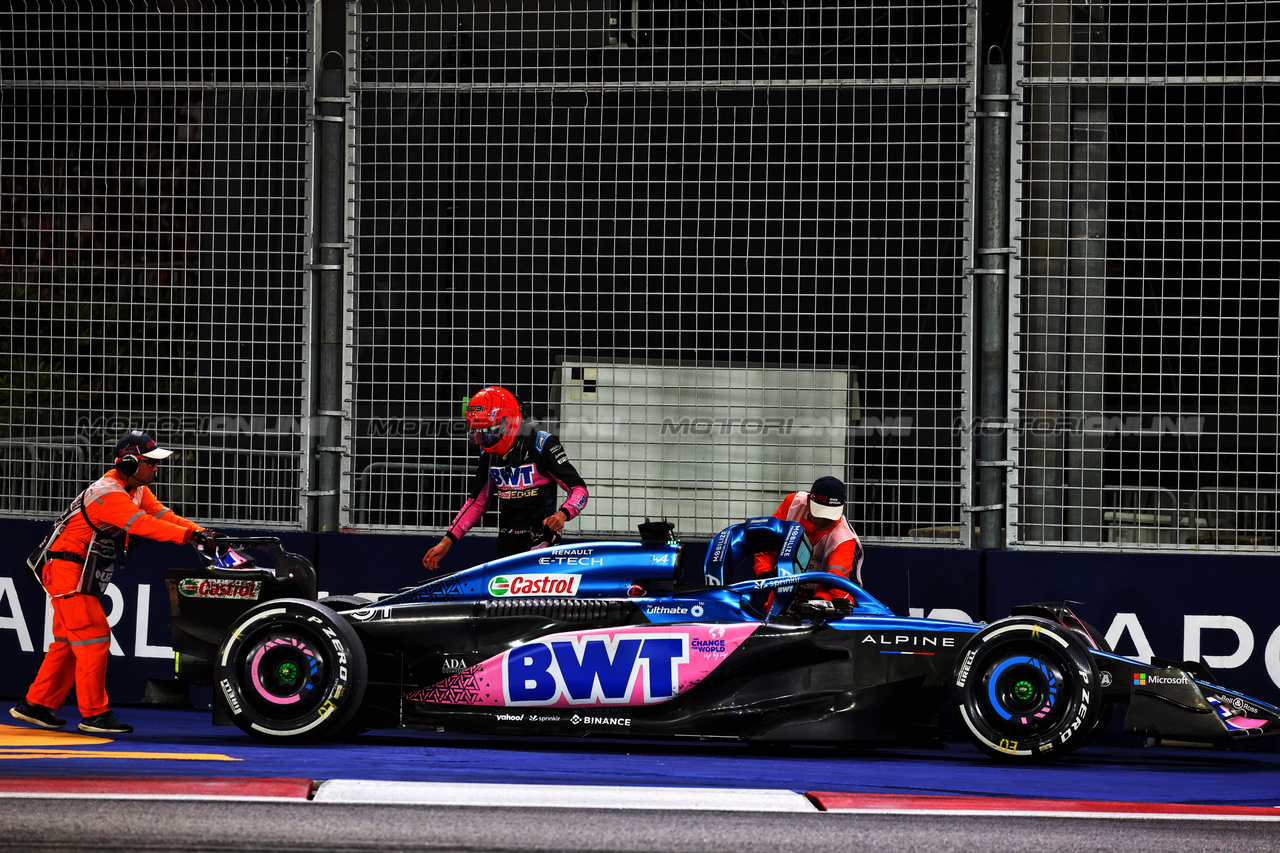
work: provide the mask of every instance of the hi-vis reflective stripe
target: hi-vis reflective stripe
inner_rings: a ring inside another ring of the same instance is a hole
[[[65,643],[72,646],[80,646],[94,644],[106,643],[110,641],[111,637],[109,635],[105,637],[85,640],[74,641],[63,637],[53,637],[53,642],[58,642]]]
[[[127,521],[122,530],[127,533],[135,521],[141,516],[145,514],[145,511],[139,510]]]

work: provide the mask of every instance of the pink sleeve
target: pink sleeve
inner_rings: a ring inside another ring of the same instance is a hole
[[[559,485],[567,491],[568,495],[560,507],[566,514],[569,520],[577,517],[586,507],[589,496],[588,489],[583,485],[576,486],[571,489],[567,488],[563,482]]]
[[[481,520],[488,506],[489,499],[493,488],[491,481],[487,481],[478,495],[467,500],[456,516],[446,534],[456,542]]]

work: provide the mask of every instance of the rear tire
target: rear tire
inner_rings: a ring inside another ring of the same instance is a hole
[[[216,658],[215,679],[230,718],[241,730],[258,739],[279,743],[309,742],[335,736],[348,729],[363,699],[367,677],[367,663],[361,640],[348,622],[324,606],[304,599],[281,599],[266,602],[245,613],[227,631]]]
[[[344,612],[369,607],[374,603],[368,599],[359,596],[343,595],[335,595],[320,599],[318,603],[336,612]]]
[[[1015,617],[993,623],[973,637],[958,660],[951,682],[952,703],[958,718],[977,748],[991,756],[1003,760],[1027,762],[1052,760],[1086,744],[1097,732],[1105,708],[1100,696],[1100,673],[1087,647],[1076,634],[1051,621],[1030,617]]]

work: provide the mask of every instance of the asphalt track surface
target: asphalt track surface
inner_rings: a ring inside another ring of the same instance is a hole
[[[867,849],[872,844],[887,850],[1280,850],[1280,752],[1195,749],[1092,747],[1046,767],[1016,767],[993,762],[966,745],[863,751],[797,748],[762,751],[731,741],[642,742],[528,738],[502,739],[401,731],[374,731],[348,743],[284,747],[259,743],[231,727],[212,727],[207,711],[123,707],[117,715],[136,726],[135,734],[108,738],[75,733],[75,715],[64,733],[0,723],[0,850],[344,850],[589,851],[670,850],[706,851]]]

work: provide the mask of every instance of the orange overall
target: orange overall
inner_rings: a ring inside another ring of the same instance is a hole
[[[842,516],[835,524],[824,530],[817,529],[808,516],[808,492],[796,492],[787,496],[772,515],[776,518],[800,522],[813,549],[813,554],[808,570],[829,572],[861,584],[860,570],[863,559],[863,552],[859,539],[846,518]],[[756,554],[753,567],[758,577],[774,571],[777,554],[773,552]],[[850,598],[846,592],[832,589],[818,592],[816,598]]]
[[[53,611],[53,640],[25,700],[54,710],[60,708],[74,684],[79,712],[86,718],[109,711],[105,680],[111,637],[108,620],[96,593],[109,584],[112,567],[100,565],[91,548],[96,536],[123,537],[136,535],[159,541],[186,543],[200,526],[169,511],[144,485],[128,491],[124,479],[113,469],[87,489],[84,498],[84,512],[71,513],[62,532],[50,546],[41,581],[51,599]]]

